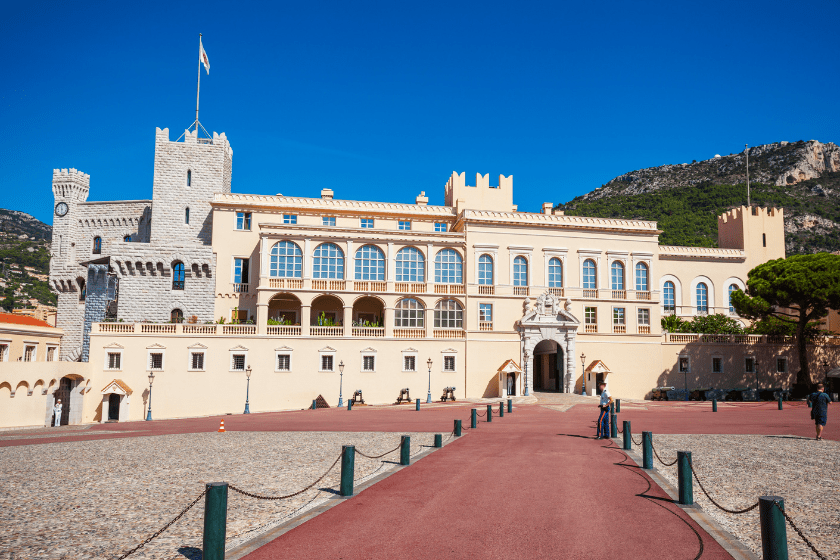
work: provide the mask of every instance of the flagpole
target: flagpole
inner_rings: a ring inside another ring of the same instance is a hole
[[[198,62],[198,83],[197,87],[196,108],[196,114],[195,125],[197,135],[198,135],[199,121],[199,103],[200,87],[201,65],[201,39],[202,35],[200,32],[199,36],[200,40],[200,44]]]
[[[749,161],[748,144],[745,144],[746,162],[746,176],[747,196],[748,202],[747,206],[749,207],[751,206],[750,193],[749,169]]]

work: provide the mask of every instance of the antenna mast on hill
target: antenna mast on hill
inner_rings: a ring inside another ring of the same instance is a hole
[[[750,199],[750,193],[749,170],[749,159],[748,144],[745,144],[746,162],[746,175],[747,197],[748,199],[747,204],[748,208],[751,206]]]

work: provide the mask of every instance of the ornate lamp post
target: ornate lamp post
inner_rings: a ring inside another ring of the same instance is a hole
[[[586,357],[584,353],[582,352],[580,356],[582,365],[582,393],[584,396],[587,395],[586,390],[586,382],[585,361]]]
[[[154,378],[154,373],[150,372],[148,376],[149,382],[149,396],[148,409],[147,414],[146,421],[151,421],[152,419],[151,399],[152,397],[152,385]]]
[[[759,385],[758,368],[758,360],[756,357],[753,362],[754,366],[756,381],[756,397],[758,398]]]
[[[428,384],[427,403],[432,403],[431,390],[430,391],[431,385],[431,370],[433,362],[431,358],[427,359],[428,373]]]
[[[343,407],[343,371],[345,366],[342,359],[338,366],[340,373],[340,392],[338,404],[339,408]]]
[[[252,373],[252,369],[250,365],[246,369],[246,377],[247,381],[246,388],[246,401],[245,405],[244,414],[250,414],[249,405],[249,390],[250,378]]]

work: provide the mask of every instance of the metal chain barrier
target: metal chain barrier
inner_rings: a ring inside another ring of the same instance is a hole
[[[673,466],[674,465],[678,462],[678,458],[676,459],[671,463],[666,463],[661,459],[651,441],[651,449],[653,450],[654,454],[659,462],[663,465],[667,467]]]
[[[751,506],[741,510],[731,510],[720,505],[712,498],[703,486],[698,477],[693,467],[693,461],[689,459],[688,464],[696,481],[703,492],[713,505],[726,512],[732,514],[743,514],[753,510],[759,506],[759,502],[757,502]]]
[[[378,459],[396,451],[399,450],[402,444],[400,442],[395,448],[380,455],[375,456],[371,456],[364,453],[354,448],[356,454],[360,455],[369,459]]]
[[[795,531],[810,549],[822,560],[826,560],[826,558],[823,554],[819,552],[811,542],[795,524],[791,518],[784,509],[781,508],[778,501],[774,501],[774,506],[779,509],[788,522]]]
[[[242,490],[232,484],[228,485],[229,489],[240,494],[253,498],[263,500],[281,500],[297,496],[312,488],[325,478],[330,471],[338,464],[342,456],[340,453],[339,455],[331,466],[327,470],[324,474],[308,486],[299,491],[291,494],[280,496],[267,496],[253,493]]]
[[[125,553],[117,558],[117,560],[122,560],[144,547],[147,544],[156,538],[169,528],[172,525],[184,516],[192,507],[196,505],[199,501],[207,492],[206,487],[198,497],[182,510],[179,514],[160,529],[134,548]]]
[[[634,437],[633,439],[632,433],[630,436],[633,443],[638,446],[641,446],[643,442],[643,439],[637,442]]]

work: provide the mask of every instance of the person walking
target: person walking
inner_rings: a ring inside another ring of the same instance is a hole
[[[54,415],[55,415],[54,426],[58,428],[61,424],[62,408],[62,403],[61,399],[58,399],[53,409]]]
[[[817,391],[811,394],[808,398],[811,402],[812,406],[811,411],[811,417],[815,422],[816,440],[822,440],[822,432],[827,422],[827,415],[828,405],[832,399],[824,391],[824,384],[820,382],[817,386]]]
[[[610,411],[610,404],[614,401],[606,388],[606,382],[602,382],[597,385],[601,391],[599,404],[600,412],[597,425],[597,435],[596,439],[608,439],[610,436],[610,419],[609,415]]]

